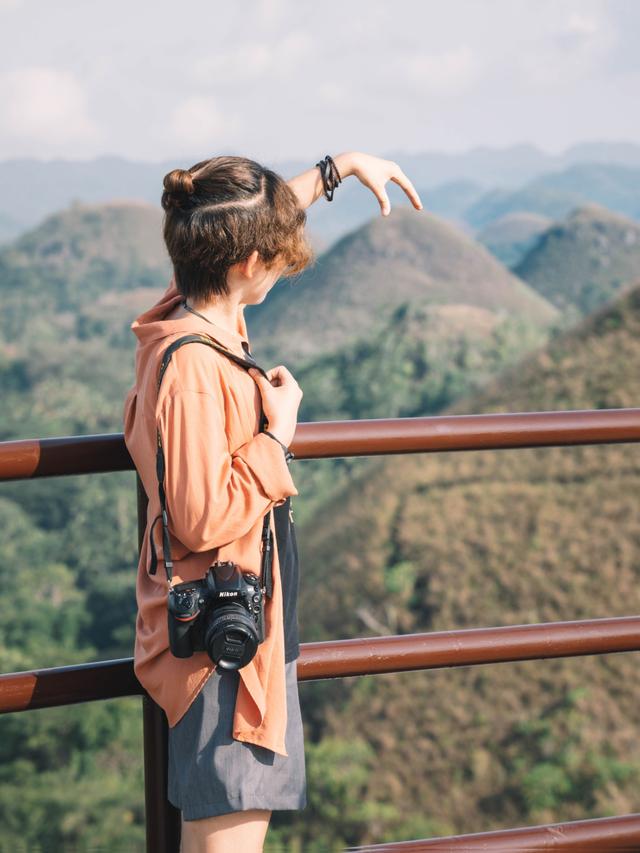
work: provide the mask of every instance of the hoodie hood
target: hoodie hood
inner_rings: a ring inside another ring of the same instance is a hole
[[[250,351],[247,329],[242,306],[238,310],[236,332],[229,330],[189,312],[185,317],[169,320],[165,319],[178,305],[183,298],[177,289],[174,276],[160,299],[152,307],[141,314],[134,320],[130,327],[138,339],[143,345],[171,335],[196,333],[206,335],[234,353],[244,358]]]

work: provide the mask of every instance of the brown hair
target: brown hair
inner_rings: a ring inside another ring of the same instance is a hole
[[[227,273],[230,267],[246,258],[256,249],[268,270],[277,262],[288,264],[282,277],[291,277],[315,261],[313,251],[304,234],[306,215],[295,194],[282,177],[252,160],[241,156],[217,156],[197,163],[188,169],[174,169],[164,177],[161,204],[164,210],[163,235],[173,265],[177,290],[185,297],[206,301],[217,295],[228,295]]]

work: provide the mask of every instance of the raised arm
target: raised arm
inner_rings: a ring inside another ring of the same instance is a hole
[[[344,152],[333,157],[340,176],[343,180],[350,175],[355,175],[363,185],[367,186],[375,195],[380,205],[382,215],[388,215],[391,205],[384,185],[390,180],[398,184],[405,192],[415,209],[422,210],[423,206],[419,196],[412,183],[395,161],[388,160],[361,152]],[[300,205],[306,209],[318,199],[323,193],[322,179],[319,167],[315,166],[286,182],[297,195]]]
[[[322,179],[319,167],[315,166],[292,178],[287,182],[297,195],[300,205],[306,209],[318,199],[323,193]],[[353,173],[354,158],[358,152],[345,152],[332,157],[343,180]]]

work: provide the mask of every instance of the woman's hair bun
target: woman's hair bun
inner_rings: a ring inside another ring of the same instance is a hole
[[[166,174],[163,181],[164,190],[161,202],[163,208],[167,210],[172,207],[182,208],[189,205],[189,198],[195,191],[195,187],[192,174],[189,170],[177,168]]]

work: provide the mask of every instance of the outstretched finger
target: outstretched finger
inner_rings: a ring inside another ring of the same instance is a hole
[[[398,172],[391,176],[389,179],[398,184],[405,192],[416,209],[422,209],[423,205],[419,196],[412,183],[402,170],[398,170]]]
[[[380,204],[381,210],[382,215],[385,216],[389,214],[391,207],[389,198],[384,187],[373,186],[372,189],[374,193]]]

